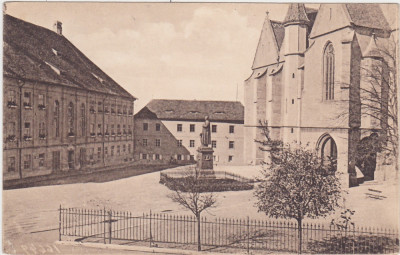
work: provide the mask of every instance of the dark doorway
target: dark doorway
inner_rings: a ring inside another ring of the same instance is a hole
[[[72,150],[70,151],[68,151],[68,166],[70,170],[74,169],[74,151]]]
[[[86,164],[86,149],[84,148],[80,148],[80,156],[79,154],[80,167],[83,168]]]
[[[377,153],[379,150],[379,145],[378,136],[375,132],[369,136],[362,139],[359,143],[357,147],[356,158],[356,166],[360,169],[364,176],[364,181],[374,180],[374,173],[376,169],[376,163]]]
[[[60,171],[60,151],[53,151],[52,154],[52,167],[53,171]]]

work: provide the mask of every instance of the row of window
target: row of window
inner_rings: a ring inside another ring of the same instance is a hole
[[[114,129],[115,125],[111,123],[111,125],[107,124],[104,134],[105,136],[112,135],[110,136],[117,135],[127,135],[131,136],[132,132],[131,125],[122,125],[122,131],[121,129],[121,125],[119,124],[116,125],[116,130]],[[8,125],[7,130],[7,134],[6,141],[15,141],[16,135],[16,122],[8,122],[7,125]],[[25,122],[23,128],[24,126],[23,133],[23,139],[27,141],[32,140],[32,130],[30,122]],[[90,126],[90,136],[102,136],[103,134],[102,125],[100,124],[97,125],[97,134],[95,128],[95,124],[92,123]],[[39,139],[46,139],[46,127],[45,122],[39,122]],[[55,136],[58,137],[59,135],[59,127],[60,126],[56,125],[55,130]],[[86,131],[84,126],[82,126],[82,136],[86,136]],[[74,135],[69,132],[68,135],[70,136]],[[128,129],[125,128],[128,127]]]
[[[182,132],[183,130],[183,124],[177,124],[177,132]],[[189,131],[191,132],[195,132],[195,124],[189,124]],[[149,130],[149,124],[147,123],[143,123],[143,130],[145,131]],[[214,133],[218,132],[217,131],[217,125],[212,125],[211,127],[211,131]],[[160,131],[161,127],[162,126],[158,123],[156,123],[155,126],[155,131]],[[234,125],[230,125],[229,128],[229,133],[234,133],[234,129],[235,127]]]
[[[164,157],[160,154],[148,154],[142,153],[140,154],[139,155],[139,159],[150,160],[162,160],[163,158]],[[189,160],[193,161],[194,159],[194,155],[187,155],[185,158],[185,155],[184,155],[176,154],[178,155],[174,155],[174,157],[170,157],[169,161],[179,160],[177,161],[185,160]],[[213,155],[213,160],[214,162],[218,162],[219,161],[219,157],[217,155]],[[233,155],[229,155],[228,158],[228,162],[232,162],[233,160]]]
[[[127,153],[130,154],[132,150],[131,144],[125,145],[110,146],[110,156],[118,155],[116,156],[122,155]],[[32,165],[32,155],[26,154],[23,158],[23,170],[27,170],[31,169]],[[7,167],[8,172],[12,172],[16,171],[16,159],[13,155],[12,157],[8,157],[8,169]],[[38,156],[38,164],[39,168],[44,167],[45,161],[45,153],[40,153]],[[87,160],[86,153],[86,149],[81,149],[79,158],[82,165]],[[95,155],[94,152],[94,148],[89,148],[89,160],[94,160]],[[97,151],[97,159],[101,159],[102,148],[98,146]],[[108,147],[105,147],[104,150],[105,157],[109,157],[108,151]],[[70,153],[69,151],[68,158],[69,164],[72,159],[70,157]],[[58,154],[56,153],[59,158],[59,151]]]
[[[110,108],[111,112],[112,113],[125,114],[132,115],[133,113],[133,108],[129,108],[129,110],[127,105],[123,105],[117,104],[112,103]],[[12,108],[17,106],[16,101],[16,92],[13,90],[9,90],[8,93],[8,106]],[[24,92],[23,101],[23,106],[28,109],[32,107],[32,96],[31,92]],[[109,105],[105,103],[103,108],[103,102],[98,101],[97,106],[97,112],[102,112],[109,113]],[[45,102],[45,98],[44,94],[38,94],[38,108],[42,110],[46,108]],[[89,109],[91,113],[96,113],[95,105],[95,101],[90,102],[90,109]]]
[[[234,149],[235,145],[234,141],[229,141],[228,149]],[[156,147],[160,147],[161,145],[161,139],[155,139],[155,145]],[[212,148],[217,148],[217,141],[213,140],[212,139],[211,144]],[[148,146],[148,139],[142,139],[142,146]],[[195,147],[195,140],[189,140],[189,147]],[[178,147],[182,147],[183,145],[183,141],[181,140],[177,140],[177,145]]]

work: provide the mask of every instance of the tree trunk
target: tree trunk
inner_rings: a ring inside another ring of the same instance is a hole
[[[301,254],[302,252],[302,219],[297,219],[298,225],[298,254]]]
[[[198,234],[197,232],[198,241],[197,239],[198,245],[198,251],[201,251],[201,233],[200,224],[201,226],[200,222],[201,224],[200,214],[198,215],[196,215],[197,221],[197,225],[198,225],[197,229],[198,231],[197,230]]]

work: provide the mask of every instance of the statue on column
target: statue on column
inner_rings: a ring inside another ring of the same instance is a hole
[[[205,147],[208,147],[209,144],[211,144],[211,140],[210,123],[209,118],[207,115],[205,118],[205,121],[202,127],[202,133],[200,135],[201,141],[201,145]]]

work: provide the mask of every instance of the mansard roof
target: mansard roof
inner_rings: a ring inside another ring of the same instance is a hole
[[[4,21],[3,40],[4,44],[3,51],[3,70],[5,75],[19,79],[24,79],[84,89],[107,94],[124,97],[135,100],[136,98],[129,93],[105,73],[88,58],[65,37],[48,29],[35,25],[8,15],[3,16]]]
[[[221,122],[240,123],[244,123],[244,107],[240,102],[230,101],[214,101],[192,100],[177,100],[153,99],[141,110],[135,115],[135,118],[147,118],[150,116],[155,116],[159,119],[164,120],[191,121],[204,121],[204,116],[209,116],[210,122]]]
[[[303,3],[291,3],[289,7],[285,18],[283,22],[284,24],[291,23],[303,23],[308,24],[310,21],[307,16],[305,6]]]
[[[351,21],[354,25],[363,27],[379,29],[387,31],[390,31],[391,29],[379,5],[375,3],[350,3],[345,5],[346,9],[350,17]]]

